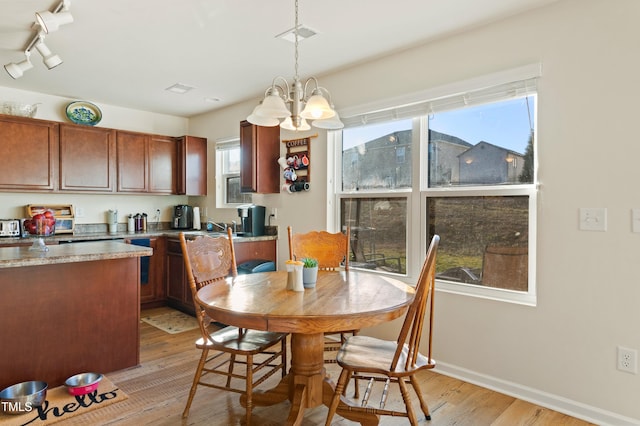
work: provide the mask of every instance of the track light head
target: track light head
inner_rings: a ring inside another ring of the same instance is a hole
[[[61,58],[57,55],[53,54],[44,43],[42,36],[35,45],[36,50],[42,55],[44,64],[46,65],[49,70],[59,65],[63,62]]]
[[[60,26],[73,22],[73,17],[68,10],[70,5],[70,0],[64,0],[55,8],[54,12],[46,11],[35,12],[36,22],[43,30],[47,34],[58,30]]]
[[[9,63],[3,66],[7,72],[13,79],[17,79],[23,76],[24,72],[34,67],[33,66],[29,58],[29,54],[25,53],[26,58],[22,61],[18,63]]]
[[[36,21],[45,32],[49,33],[57,31],[61,25],[67,24],[73,22],[73,18],[70,12],[60,12],[55,14],[48,11],[44,11],[40,12],[36,12]]]

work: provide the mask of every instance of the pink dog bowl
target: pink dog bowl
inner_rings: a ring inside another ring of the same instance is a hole
[[[69,393],[74,396],[87,394],[92,392],[97,389],[100,382],[103,377],[103,374],[93,373],[82,373],[73,376],[69,378],[65,381],[65,385]]]

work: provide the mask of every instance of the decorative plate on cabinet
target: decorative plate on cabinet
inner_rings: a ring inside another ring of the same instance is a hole
[[[74,124],[89,125],[94,126],[100,122],[102,118],[101,110],[95,105],[89,102],[83,101],[76,101],[69,104],[66,108],[66,115]]]

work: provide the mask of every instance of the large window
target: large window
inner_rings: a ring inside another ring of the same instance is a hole
[[[535,96],[531,95],[522,98],[512,99],[432,114],[429,118],[428,151],[428,187],[426,191],[426,224],[429,236],[439,233],[442,243],[438,252],[437,273],[440,280],[529,293],[529,211],[531,191],[535,191],[533,184]]]
[[[251,202],[251,194],[240,192],[240,148],[238,139],[233,140],[220,142],[216,143],[216,208],[232,207]]]
[[[436,266],[438,283],[441,289],[531,304],[535,303],[534,251],[536,193],[535,176],[535,80],[512,83],[481,90],[477,93],[459,94],[424,102],[423,108],[395,109],[387,116],[378,111],[369,125],[365,116],[348,122],[341,135],[341,186],[337,188],[341,227],[351,226],[351,263],[353,267],[415,276],[424,256],[413,256],[414,250],[425,251],[432,236],[439,233],[441,239]]]
[[[351,230],[351,257],[350,262],[352,266],[402,274],[406,274],[407,226],[407,193],[412,187],[412,119],[348,128],[343,131],[342,162],[342,192],[354,194],[342,198],[340,203],[341,221],[343,228],[348,225]]]

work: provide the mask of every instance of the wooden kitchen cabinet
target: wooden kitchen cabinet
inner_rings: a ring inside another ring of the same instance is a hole
[[[251,241],[234,244],[234,249],[236,257],[236,263],[239,265],[247,261],[257,259],[269,260],[275,263],[276,261],[276,240],[265,240],[263,241]]]
[[[86,191],[113,192],[115,187],[116,131],[110,129],[68,124],[60,124],[60,190],[69,191]]]
[[[165,305],[165,279],[166,245],[167,239],[164,237],[153,237],[151,238],[131,238],[125,239],[125,243],[147,246],[153,249],[153,256],[144,256],[140,258],[140,299],[141,309],[148,309]]]
[[[177,186],[176,186],[178,170],[177,165],[178,145],[175,138],[155,135],[149,136],[149,192],[156,193],[177,194]]]
[[[117,170],[118,182],[117,187],[119,192],[139,192],[172,194],[176,192],[177,158],[177,145],[174,138],[133,132],[117,131]]]
[[[280,155],[280,126],[266,127],[254,125],[245,120],[240,123],[241,172],[240,170],[241,192],[266,193],[280,193],[280,167],[277,161]]]
[[[0,114],[0,140],[2,144],[3,159],[0,169],[0,190],[23,191],[27,190],[52,191],[57,189],[57,174],[59,163],[59,124],[55,122],[10,116]]]
[[[135,133],[118,131],[116,139],[117,143],[117,188],[118,192],[147,192],[148,186],[148,150],[147,135],[139,133]]]
[[[177,194],[183,195],[202,196],[207,195],[207,139],[205,138],[190,136],[176,137],[178,150]]]
[[[193,304],[193,300],[189,286],[181,247],[179,239],[168,238],[166,252],[166,272],[167,288],[166,292],[167,304],[172,307],[188,313],[194,316],[195,312]]]

